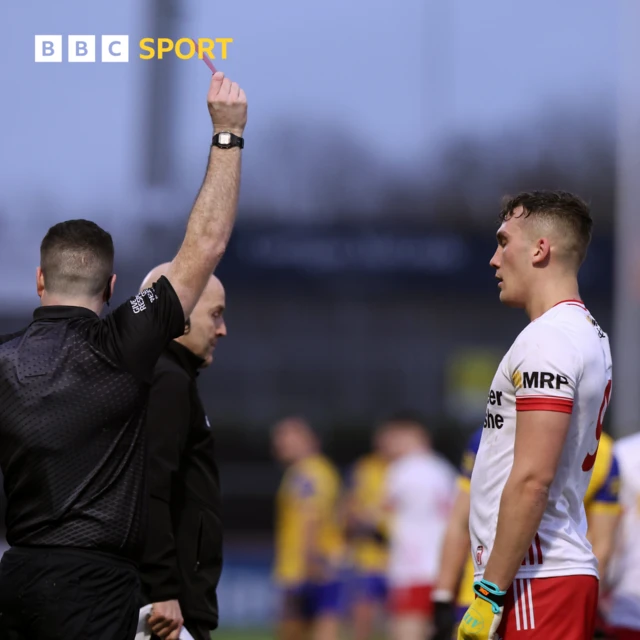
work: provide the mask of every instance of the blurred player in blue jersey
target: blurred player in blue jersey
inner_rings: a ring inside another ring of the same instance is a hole
[[[458,492],[448,527],[443,552],[437,588],[434,593],[436,634],[434,640],[451,640],[453,628],[460,622],[462,616],[476,597],[473,590],[474,576],[474,566],[470,551],[469,522],[470,499],[469,494],[470,481],[482,432],[481,427],[472,434],[463,455],[458,482]],[[594,469],[584,501],[588,522],[588,537],[598,562],[598,568],[601,578],[605,575],[614,547],[616,528],[621,512],[619,500],[619,465],[613,449],[613,441],[606,433],[602,433]]]

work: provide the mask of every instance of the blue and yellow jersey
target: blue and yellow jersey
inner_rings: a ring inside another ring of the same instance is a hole
[[[587,490],[584,501],[587,517],[595,513],[605,513],[618,514],[622,511],[619,501],[620,473],[618,462],[614,454],[614,441],[606,433],[602,432],[590,483]]]
[[[372,454],[363,457],[356,461],[351,471],[348,483],[350,510],[351,514],[358,518],[368,521],[377,528],[386,529],[385,517],[383,512],[387,464],[379,455]],[[359,573],[380,574],[386,571],[388,556],[387,547],[383,542],[377,541],[371,536],[356,536],[350,546],[350,559],[354,567]]]
[[[584,501],[587,517],[591,514],[604,512],[619,513],[621,509],[619,502],[619,488],[620,480],[618,463],[613,452],[613,439],[603,432],[600,439],[596,460]],[[464,452],[460,472],[458,484],[462,490],[469,491],[470,480],[482,433],[481,427],[471,437]],[[458,605],[463,606],[469,606],[474,600],[473,584],[474,580],[474,565],[470,556],[465,567],[458,595]]]
[[[483,430],[482,426],[474,432],[468,441],[463,454],[459,472],[458,483],[458,487],[468,493],[470,490],[470,483],[476,457],[478,451]]]
[[[307,524],[310,518],[314,520],[317,535],[312,552],[315,558],[330,567],[339,567],[342,560],[344,548],[343,537],[339,524],[337,512],[341,486],[339,473],[332,463],[323,455],[313,455],[291,466],[284,475],[276,499],[275,564],[274,572],[276,581],[283,586],[292,586],[303,583],[307,578]]]
[[[459,471],[458,484],[459,489],[468,493],[470,490],[470,482],[481,438],[484,429],[480,427],[471,436],[464,450]],[[475,594],[473,590],[475,568],[470,555],[465,566],[458,593],[458,605],[466,607],[470,605],[475,599]]]

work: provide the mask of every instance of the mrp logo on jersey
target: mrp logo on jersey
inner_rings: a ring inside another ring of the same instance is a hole
[[[233,38],[200,38],[196,41],[186,37],[175,40],[168,38],[148,38],[140,39],[138,45],[140,50],[138,57],[143,60],[161,59],[171,53],[178,59],[188,60],[194,57],[202,59],[206,56],[215,60],[214,48],[221,59],[227,59],[229,44],[233,43]],[[66,41],[66,61],[71,62],[96,62],[100,51],[99,62],[129,62],[129,35],[68,35]],[[63,59],[63,35],[35,35],[35,62],[54,62],[61,63]]]
[[[513,383],[516,389],[542,389],[546,388],[559,390],[564,385],[568,385],[569,381],[565,376],[543,371],[526,372],[515,371],[512,377]]]

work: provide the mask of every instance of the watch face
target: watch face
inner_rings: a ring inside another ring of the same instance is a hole
[[[226,145],[231,143],[231,136],[229,133],[225,132],[224,133],[220,133],[218,138],[219,144],[223,144]]]

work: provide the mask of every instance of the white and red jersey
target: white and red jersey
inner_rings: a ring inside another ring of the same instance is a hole
[[[454,498],[457,474],[454,467],[437,455],[429,453],[419,453],[406,456],[391,464],[388,471],[386,489],[386,501],[391,511],[391,527],[388,576],[391,587],[401,587],[433,584],[437,577],[441,548]]]
[[[611,587],[608,618],[609,624],[613,626],[640,630],[640,433],[619,440],[613,448],[620,467],[620,502],[623,509],[623,514],[618,529],[616,542],[608,576]]]
[[[517,413],[523,411],[556,411],[571,414],[570,427],[556,474],[550,488],[548,502],[538,530],[517,574],[518,578],[582,575],[598,576],[596,560],[586,537],[587,523],[583,501],[591,476],[604,416],[611,393],[612,362],[608,337],[580,301],[565,301],[556,305],[527,326],[520,334],[501,362],[490,388],[483,432],[471,479],[470,529],[476,580],[481,577],[493,550],[501,497],[513,464]],[[540,439],[546,437],[541,427]]]

